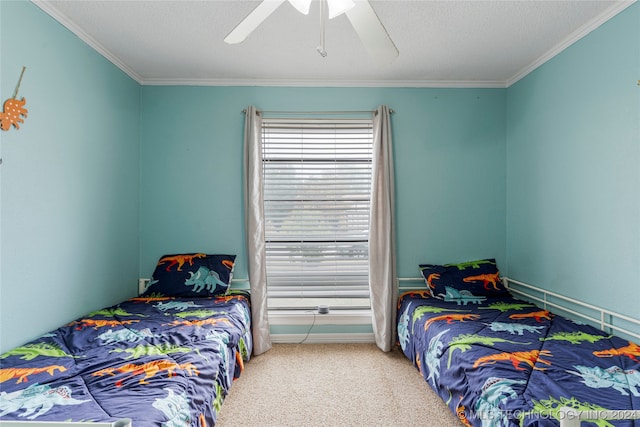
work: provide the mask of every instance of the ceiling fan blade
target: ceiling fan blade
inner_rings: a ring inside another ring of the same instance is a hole
[[[224,40],[227,44],[236,44],[242,42],[269,16],[286,0],[263,0],[253,11],[228,34]]]
[[[399,53],[397,49],[377,15],[371,6],[368,0],[355,0],[355,6],[346,12],[347,16],[371,57],[377,62],[381,64],[389,64],[395,60]]]
[[[308,15],[310,10],[311,0],[289,0],[289,3],[301,13],[305,15]]]

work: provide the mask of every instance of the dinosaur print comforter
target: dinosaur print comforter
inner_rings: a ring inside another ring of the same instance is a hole
[[[562,406],[582,410],[640,410],[640,346],[587,325],[576,323],[564,317],[550,313],[524,301],[508,297],[490,298],[478,304],[458,304],[428,297],[424,292],[410,292],[402,295],[398,305],[398,335],[402,350],[418,369],[424,378],[465,425],[488,427],[501,426],[557,426],[562,415],[558,412]],[[583,422],[584,425],[640,427],[640,421],[613,421]]]
[[[203,298],[134,298],[115,306],[91,313],[20,347],[0,355],[0,421],[12,420],[110,422],[123,418],[131,418],[134,426],[213,426],[220,406],[234,379],[238,377],[252,349],[248,293],[235,292],[230,296]]]

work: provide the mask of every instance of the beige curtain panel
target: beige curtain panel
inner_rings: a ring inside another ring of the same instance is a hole
[[[397,292],[396,279],[394,209],[394,179],[390,109],[386,106],[379,106],[375,112],[373,126],[372,186],[369,234],[369,279],[374,335],[377,346],[385,352],[391,351],[395,343],[395,328]]]
[[[245,190],[244,194],[246,245],[247,243],[248,270],[251,293],[251,302],[253,334],[253,355],[259,355],[271,349],[271,342],[268,316],[266,270],[263,188],[263,178],[261,148],[261,136],[262,120],[254,106],[250,106],[246,109],[245,120],[244,160]]]

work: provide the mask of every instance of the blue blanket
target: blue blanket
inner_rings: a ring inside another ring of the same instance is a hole
[[[134,426],[213,426],[220,406],[234,379],[240,375],[244,361],[249,359],[252,348],[248,293],[237,292],[230,296],[202,298],[134,298],[115,306],[91,313],[35,340],[0,356],[0,420],[73,421],[111,422],[121,418],[132,418]]]
[[[423,292],[409,292],[400,297],[398,308],[398,337],[403,351],[427,381],[465,425],[482,426],[557,426],[561,417],[559,410],[562,406],[580,410],[640,410],[640,346],[634,343],[549,312],[524,301],[507,296],[472,302],[450,302],[428,297]],[[640,422],[626,421],[600,421],[583,425],[640,427]]]

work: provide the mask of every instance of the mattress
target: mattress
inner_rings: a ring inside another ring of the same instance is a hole
[[[579,410],[615,410],[621,412],[640,409],[640,345],[552,313],[527,302],[508,295],[484,298],[473,301],[462,299],[451,301],[430,297],[428,292],[411,292],[401,295],[398,306],[398,335],[401,348],[431,386],[466,426],[555,426],[562,417],[561,406]],[[640,427],[640,421],[599,421],[593,423],[585,421],[583,425]]]
[[[0,356],[0,421],[17,420],[89,422],[114,422],[119,419],[130,418],[134,426],[214,426],[218,411],[233,382],[240,374],[252,351],[249,293],[237,291],[228,295],[197,298],[161,297],[134,298],[86,315],[37,339]]]

